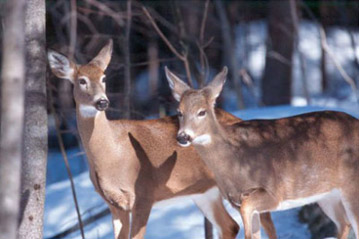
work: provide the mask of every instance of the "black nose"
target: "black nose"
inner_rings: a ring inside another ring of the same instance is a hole
[[[107,99],[103,98],[99,99],[96,103],[96,106],[97,110],[102,111],[106,110],[107,109],[109,105],[109,101]]]
[[[188,141],[189,141],[191,140],[190,136],[184,133],[179,133],[181,134],[178,134],[176,138],[179,143],[184,145],[188,143]]]

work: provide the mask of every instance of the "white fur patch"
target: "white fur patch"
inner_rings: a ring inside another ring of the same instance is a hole
[[[91,118],[96,116],[98,112],[98,111],[95,107],[90,105],[86,105],[80,104],[79,109],[79,111],[82,117],[87,118]]]
[[[349,202],[341,195],[342,202],[344,206],[346,213],[347,216],[355,234],[356,238],[359,238],[358,224],[357,224],[358,222]]]
[[[214,209],[214,204],[218,202],[217,201],[222,199],[220,192],[218,188],[219,187],[214,187],[201,194],[197,194],[192,196],[192,199],[209,221],[214,225],[217,230],[219,234],[220,238],[222,238],[222,233],[223,235],[222,229],[219,225],[216,220]]]
[[[337,197],[339,190],[335,189],[332,190],[332,191],[320,194],[314,195],[309,197],[296,199],[292,200],[287,200],[280,202],[278,206],[275,210],[276,211],[278,211],[290,209],[302,206],[313,203],[317,202],[325,198],[332,197]]]
[[[64,56],[58,53],[53,51],[49,51],[48,54],[48,58],[49,64],[52,70],[54,70],[61,74],[62,75],[58,75],[59,77],[70,80],[73,84],[74,81],[73,76],[74,71],[72,67],[71,66],[70,61]]]
[[[184,133],[192,138],[193,138],[194,134],[194,132],[190,129],[186,129],[185,128]]]
[[[203,145],[210,144],[212,142],[211,137],[210,135],[206,134],[202,135],[201,135],[195,138],[192,142],[192,143],[197,144]]]
[[[220,234],[221,236],[222,232],[221,229],[217,222],[216,221],[215,215],[214,208],[213,204],[218,200],[218,197],[220,197],[220,193],[218,187],[214,187],[212,188],[211,188],[205,192],[200,194],[195,194],[180,196],[175,197],[156,202],[154,206],[157,208],[159,207],[163,207],[171,205],[178,203],[183,203],[183,200],[190,199],[192,199],[202,212],[208,219],[216,228]]]
[[[119,220],[121,219],[114,219],[113,221],[114,233],[116,238],[119,236],[122,228],[122,224],[123,225],[121,221]]]

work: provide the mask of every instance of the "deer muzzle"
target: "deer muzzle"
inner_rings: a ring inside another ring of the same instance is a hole
[[[186,147],[190,145],[192,140],[190,136],[184,132],[180,132],[180,134],[179,132],[176,138],[178,142],[182,147]]]
[[[107,109],[109,105],[109,100],[104,98],[100,98],[100,99],[96,101],[96,109],[100,111],[103,111]]]

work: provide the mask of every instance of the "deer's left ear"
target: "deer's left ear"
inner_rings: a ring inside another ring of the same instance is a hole
[[[101,50],[96,57],[91,60],[90,64],[93,64],[99,67],[104,71],[105,71],[107,67],[110,62],[112,54],[113,48],[113,41],[111,38],[107,43]]]
[[[221,92],[223,88],[223,86],[226,80],[228,71],[227,67],[224,67],[222,71],[216,75],[214,79],[205,87],[210,90],[210,97],[214,102]]]
[[[173,97],[179,102],[183,93],[191,88],[177,76],[173,73],[166,67],[165,66],[165,71],[169,86],[171,88]]]
[[[76,71],[76,64],[71,61],[65,56],[61,54],[51,50],[49,50],[47,54],[48,56],[48,60],[50,67],[52,71],[58,78],[67,79],[72,83],[74,83],[74,79]]]

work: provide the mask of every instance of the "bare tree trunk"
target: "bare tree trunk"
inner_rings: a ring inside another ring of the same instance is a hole
[[[244,108],[244,105],[242,93],[241,89],[239,72],[238,63],[236,59],[235,50],[235,45],[233,42],[230,26],[223,3],[221,0],[215,0],[215,4],[220,20],[222,32],[222,37],[224,46],[223,46],[225,54],[224,54],[226,59],[228,59],[229,69],[237,95],[237,103],[239,108],[242,109]]]
[[[42,238],[43,226],[43,217],[45,193],[46,172],[47,158],[47,111],[46,88],[46,72],[45,31],[45,0],[26,0],[25,20],[25,41],[26,61],[28,64],[26,68],[26,78],[25,95],[26,99],[24,133],[24,142],[22,168],[21,191],[21,212],[19,230],[19,238],[29,239]]]
[[[262,84],[262,100],[265,105],[272,105],[289,104],[291,99],[292,60],[294,44],[294,29],[293,20],[290,13],[290,1],[281,1],[271,0],[269,3],[269,18],[267,47],[265,69]]]
[[[148,64],[149,80],[149,88],[151,97],[155,96],[157,93],[158,88],[159,70],[159,58],[158,53],[159,55],[157,41],[154,36],[150,36],[150,38],[147,50],[149,65]]]
[[[130,33],[131,29],[132,13],[132,0],[127,0],[127,15],[126,30],[124,42],[123,46],[125,62],[124,75],[125,80],[124,89],[124,117],[128,119],[130,116],[131,90],[131,81],[130,50]]]
[[[14,0],[6,2],[5,21],[2,50],[3,54],[2,59],[2,73],[1,77],[2,81],[1,94],[1,123],[0,146],[0,237],[3,239],[13,239],[17,238],[17,231],[19,207],[19,201],[21,162],[21,155],[23,143],[24,90],[25,63],[24,54],[24,12],[25,0]]]

